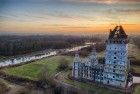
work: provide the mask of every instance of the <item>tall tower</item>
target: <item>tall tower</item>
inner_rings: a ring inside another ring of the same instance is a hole
[[[80,72],[80,67],[81,61],[79,57],[79,54],[75,54],[75,57],[73,61],[72,73],[72,77],[77,78],[79,78]]]
[[[107,41],[106,42],[106,49],[105,64],[103,78],[104,79],[103,82],[105,84],[114,86],[121,87],[125,88],[126,84],[129,67],[127,66],[129,66],[128,57],[128,49],[127,44],[128,46],[128,41],[127,36],[122,26],[116,26],[114,30],[112,31],[111,29],[110,34]]]

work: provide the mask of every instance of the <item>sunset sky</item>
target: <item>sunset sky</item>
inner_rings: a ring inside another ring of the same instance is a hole
[[[108,33],[109,29],[114,27],[115,25],[119,23],[123,25],[125,30],[129,33],[140,33],[140,0],[0,0],[0,34],[7,33],[29,34],[73,34],[78,35],[82,34],[103,33]]]

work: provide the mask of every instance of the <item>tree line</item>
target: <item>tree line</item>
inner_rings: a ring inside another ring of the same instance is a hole
[[[34,35],[28,36],[11,35],[4,35],[6,36],[2,35],[4,36],[0,36],[0,56],[7,56],[23,54],[29,53],[33,52],[38,51],[49,49],[61,49],[71,47],[78,45],[82,45],[87,41],[91,41],[95,40],[96,41],[100,41],[100,39],[96,38],[93,39],[93,37],[77,36],[71,36],[55,35],[40,35],[32,36]]]

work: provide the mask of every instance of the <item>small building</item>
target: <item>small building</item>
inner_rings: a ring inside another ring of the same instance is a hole
[[[108,38],[106,42],[105,58],[104,63],[100,63],[98,58],[96,54],[95,46],[94,46],[92,51],[90,55],[87,58],[81,59],[78,54],[76,54],[73,62],[72,73],[72,77],[79,80],[88,80],[92,81],[96,83],[97,82],[107,85],[124,88],[127,87],[129,81],[128,79],[130,72],[129,74],[130,64],[128,57],[128,37],[125,32],[122,26],[116,26],[114,30],[110,30],[110,33]]]

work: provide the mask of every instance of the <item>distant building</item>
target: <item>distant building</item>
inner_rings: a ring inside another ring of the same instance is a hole
[[[124,88],[127,87],[129,81],[130,81],[128,77],[130,77],[129,75],[130,63],[128,59],[128,39],[126,34],[122,26],[116,26],[114,30],[110,32],[109,36],[106,42],[106,47],[105,60],[104,64],[99,62],[98,57],[97,59],[95,47],[93,47],[93,49],[91,53],[88,57],[84,59],[80,59],[79,55],[77,53],[75,56],[73,63],[72,73],[72,77],[79,80],[88,80],[107,85],[115,86],[116,87],[120,87]]]

